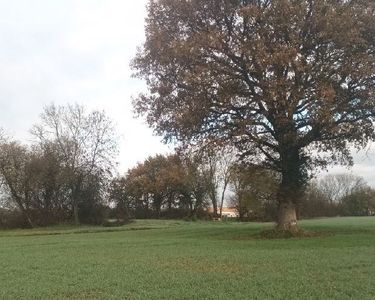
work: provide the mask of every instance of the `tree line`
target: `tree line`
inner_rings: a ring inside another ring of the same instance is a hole
[[[375,139],[375,2],[371,0],[274,0],[235,0],[231,1],[193,0],[159,0],[148,2],[144,41],[132,63],[134,76],[147,82],[147,90],[134,98],[134,108],[166,142],[173,142],[183,149],[194,149],[198,145],[205,149],[234,149],[239,161],[234,170],[242,170],[231,184],[236,187],[238,203],[250,198],[261,207],[276,207],[273,217],[280,231],[299,231],[297,219],[307,211],[305,191],[311,194],[309,204],[320,191],[320,183],[309,185],[310,176],[332,164],[352,165],[351,148],[362,149]],[[210,164],[210,155],[202,161],[200,157],[179,158],[178,167],[173,167],[180,176],[164,175],[169,184],[159,180],[159,173],[147,173],[147,169],[163,170],[164,158],[153,158],[140,164],[115,183],[110,181],[116,149],[111,122],[100,112],[86,113],[78,106],[58,107],[51,106],[45,110],[40,123],[32,129],[35,140],[30,146],[7,140],[2,143],[1,162],[4,202],[6,206],[18,208],[29,227],[45,221],[44,209],[58,215],[63,220],[72,218],[77,225],[100,206],[108,193],[116,200],[121,193],[124,200],[123,211],[129,205],[128,213],[133,212],[162,216],[165,204],[171,211],[177,207],[192,216],[198,213],[206,199],[211,199],[215,216],[220,212],[229,181],[215,176],[215,164]],[[332,211],[343,213],[354,208],[355,197],[351,194],[339,199],[319,196]],[[361,189],[362,196],[372,198],[369,190]],[[60,170],[49,177],[49,170],[55,166]],[[241,214],[246,215],[246,210],[239,204]]]
[[[150,157],[130,170],[123,176],[113,181],[111,198],[119,209],[120,216],[127,218],[182,218],[193,219],[197,218],[210,219],[221,218],[223,205],[237,210],[239,221],[274,221],[277,216],[277,195],[280,176],[258,166],[245,165],[222,155],[211,157],[206,155],[191,154],[182,156],[174,154],[166,156],[160,155]],[[306,218],[340,216],[364,216],[375,215],[375,189],[369,186],[361,176],[345,174],[330,174],[318,179],[311,180],[306,187],[297,210],[297,219]],[[227,168],[219,168],[224,164]]]
[[[111,198],[127,217],[146,218],[157,218],[161,217],[178,218],[217,218],[221,217],[230,179],[232,166],[235,158],[233,154],[226,150],[218,149],[208,153],[200,151],[179,151],[174,154],[150,157],[130,170],[123,176],[113,181]],[[211,206],[213,211],[208,211]]]
[[[84,107],[77,105],[58,106],[50,105],[45,108],[38,123],[31,128],[32,142],[27,144],[16,141],[2,133],[0,143],[0,174],[1,186],[0,209],[0,228],[43,226],[62,223],[86,224],[106,224],[108,219],[117,220],[115,224],[124,223],[136,218],[145,218],[214,219],[222,217],[223,208],[228,206],[237,210],[239,221],[274,221],[277,217],[277,199],[278,187],[282,179],[278,173],[258,165],[244,162],[235,148],[226,146],[178,148],[173,154],[150,156],[120,176],[116,173],[117,147],[117,136],[111,120],[102,112],[96,111],[88,112]],[[331,175],[310,181],[306,187],[297,211],[298,218],[346,215],[375,215],[375,191],[360,177],[348,174]]]
[[[92,223],[100,222],[100,216],[103,210],[105,196],[108,192],[108,186],[116,166],[117,142],[116,135],[112,122],[103,112],[97,111],[87,112],[84,107],[77,105],[57,106],[51,105],[46,107],[41,115],[40,122],[32,127],[31,132],[34,140],[28,144],[23,144],[8,137],[3,133],[0,142],[0,169],[1,191],[0,226],[7,227],[17,226],[30,227],[60,223],[69,221],[79,225],[81,222]]]

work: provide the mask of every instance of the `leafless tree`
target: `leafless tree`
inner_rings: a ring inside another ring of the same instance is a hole
[[[227,190],[230,179],[231,172],[235,162],[237,161],[236,149],[231,147],[215,147],[213,148],[210,147],[201,149],[203,158],[203,167],[206,178],[208,190],[208,194],[211,201],[213,210],[214,216],[222,217],[222,212],[224,204],[226,198]]]
[[[318,187],[320,191],[329,202],[339,202],[345,197],[363,188],[367,185],[365,181],[362,177],[352,174],[346,173],[340,174],[330,174],[322,178],[318,182]]]
[[[41,115],[41,120],[38,124],[34,126],[31,132],[36,137],[41,149],[52,143],[56,144],[59,152],[63,157],[65,172],[69,182],[71,197],[71,203],[73,211],[75,224],[79,224],[79,205],[80,197],[85,180],[90,180],[92,175],[102,178],[110,175],[116,165],[117,145],[116,134],[111,120],[106,116],[104,112],[97,111],[87,112],[83,106],[75,105],[58,106],[52,105],[45,107],[44,111]]]

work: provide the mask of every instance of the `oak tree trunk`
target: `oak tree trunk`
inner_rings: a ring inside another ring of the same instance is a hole
[[[277,228],[280,230],[292,231],[293,232],[298,231],[297,218],[297,206],[300,201],[303,190],[303,186],[305,179],[303,170],[303,166],[298,149],[289,148],[281,157],[282,161],[282,176],[277,197],[278,205]]]
[[[278,213],[278,224],[277,226],[279,230],[288,231],[297,231],[298,229],[297,224],[297,220],[296,207],[294,203],[290,202],[281,202],[280,204],[279,202]]]

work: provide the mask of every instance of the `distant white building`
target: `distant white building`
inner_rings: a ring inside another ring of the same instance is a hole
[[[239,213],[238,213],[237,209],[230,207],[223,207],[222,212],[222,217],[225,218],[237,218],[239,217]],[[213,213],[213,209],[211,206],[209,209],[210,214],[211,213]]]
[[[222,211],[222,215],[223,217],[234,218],[238,218],[239,216],[239,214],[237,210],[238,209],[226,207],[225,208],[224,207]]]

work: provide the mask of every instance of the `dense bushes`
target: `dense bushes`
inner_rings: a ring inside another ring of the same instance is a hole
[[[17,228],[28,228],[29,226],[28,221],[24,218],[23,214],[16,210],[14,210],[0,209],[0,228],[4,229]]]

